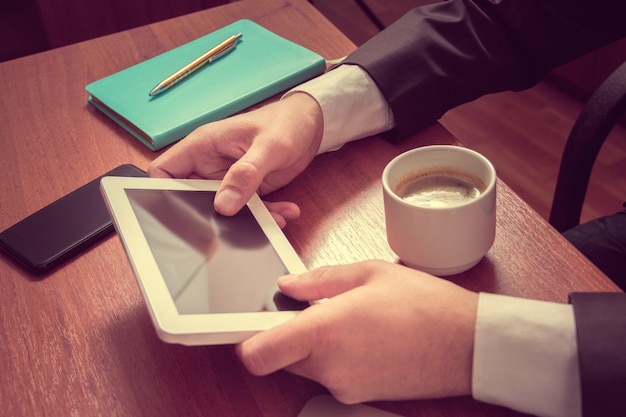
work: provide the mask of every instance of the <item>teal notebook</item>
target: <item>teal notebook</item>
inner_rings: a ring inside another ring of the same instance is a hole
[[[152,150],[157,150],[181,139],[200,125],[227,117],[324,72],[326,63],[323,57],[264,28],[249,20],[241,20],[198,39],[87,85],[88,101],[128,131]],[[193,73],[162,94],[150,97],[148,93],[161,81],[230,36],[241,32],[242,36],[233,51]]]

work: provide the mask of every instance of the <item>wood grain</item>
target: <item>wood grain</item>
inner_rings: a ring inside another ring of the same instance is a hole
[[[326,391],[317,384],[282,371],[264,378],[251,377],[238,362],[232,346],[188,347],[166,344],[158,340],[118,237],[114,235],[46,276],[34,277],[0,254],[0,415],[13,416],[272,416],[296,416],[309,398]],[[249,18],[328,57],[343,56],[355,46],[304,0],[244,1],[0,64],[0,125],[0,230],[119,164],[132,163],[144,169],[159,153],[153,153],[88,104],[84,85],[242,18]],[[385,242],[380,181],[383,166],[394,156],[416,146],[435,143],[455,143],[454,136],[436,124],[400,145],[392,145],[379,138],[370,138],[317,158],[309,169],[288,186],[266,197],[274,200],[291,199],[302,206],[303,218],[287,226],[285,233],[309,268],[374,258],[397,261]],[[608,280],[577,253],[501,181],[499,185],[497,240],[492,250],[476,268],[452,279],[472,289],[560,301],[572,290],[617,290]],[[382,407],[407,416],[512,416],[520,414],[465,398],[378,403]]]

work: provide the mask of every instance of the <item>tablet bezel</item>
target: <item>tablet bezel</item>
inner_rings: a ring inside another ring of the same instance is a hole
[[[128,197],[125,190],[134,189],[199,191],[217,191],[220,181],[210,180],[109,177],[104,177],[101,181],[101,191],[115,227],[122,242],[159,337],[165,342],[189,345],[229,344],[238,343],[259,332],[275,326],[293,317],[298,311],[231,313],[179,314]],[[254,217],[289,272],[295,274],[305,272],[306,268],[256,193],[247,204]]]

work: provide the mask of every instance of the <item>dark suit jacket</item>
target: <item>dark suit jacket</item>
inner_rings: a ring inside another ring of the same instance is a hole
[[[485,94],[507,90],[521,90],[536,84],[549,70],[599,47],[626,36],[626,0],[451,0],[442,3],[416,8],[352,53],[344,62],[361,66],[375,81],[393,111],[396,127],[392,133],[392,140],[399,140],[434,122],[448,110]],[[626,294],[571,294],[576,320],[584,416],[626,416]]]
[[[452,0],[414,9],[352,53],[344,62],[358,65],[364,68],[374,80],[391,106],[396,124],[395,137],[401,139],[434,122],[450,109],[489,93],[507,90],[522,90],[535,85],[551,69],[599,47],[626,36],[626,2],[621,0]]]

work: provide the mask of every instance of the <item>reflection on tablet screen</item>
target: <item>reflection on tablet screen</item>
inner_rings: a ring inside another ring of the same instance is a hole
[[[213,207],[214,191],[199,191],[127,189],[126,193],[179,314],[195,314],[273,311],[289,309],[301,309],[306,306],[277,292],[276,281],[279,276],[289,273],[246,205],[236,216],[228,217],[216,213]],[[284,307],[281,301],[288,302]]]

